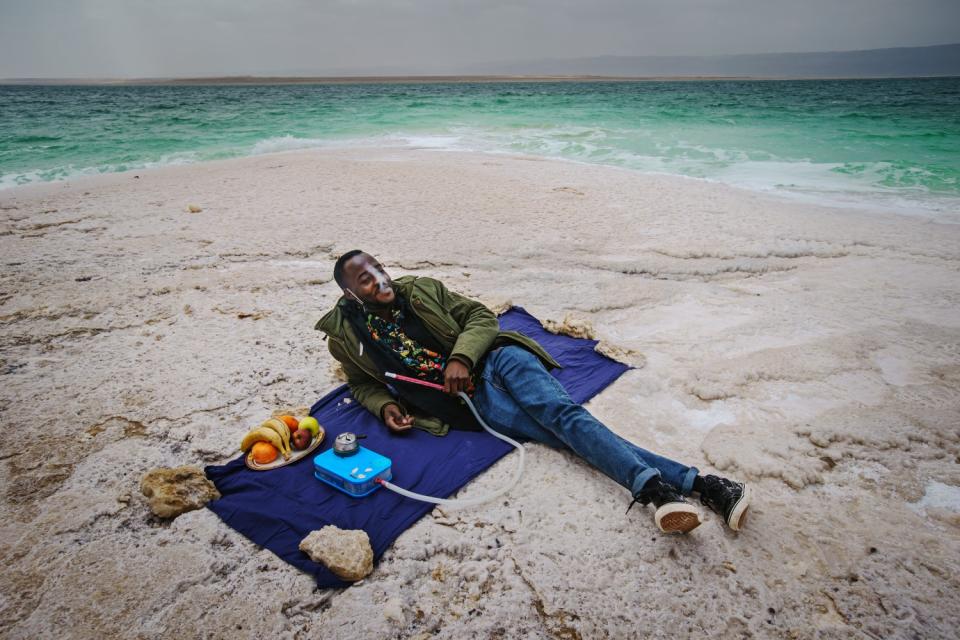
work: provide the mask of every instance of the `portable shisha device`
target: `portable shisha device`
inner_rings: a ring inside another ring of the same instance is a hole
[[[336,437],[333,447],[314,458],[314,477],[354,497],[362,497],[370,494],[380,486],[376,481],[392,479],[392,460],[359,445],[359,440],[366,436],[345,432]]]
[[[316,478],[354,497],[362,497],[370,494],[381,486],[408,498],[449,507],[466,507],[481,504],[499,497],[515,486],[522,475],[525,459],[525,450],[520,443],[491,429],[478,413],[469,397],[463,391],[457,394],[463,399],[482,427],[493,436],[514,446],[520,453],[517,468],[511,481],[499,490],[486,496],[458,500],[439,498],[416,493],[397,486],[388,481],[392,479],[392,460],[359,445],[359,440],[365,437],[350,432],[342,433],[335,438],[334,447],[314,457],[314,474]],[[444,386],[386,371],[386,377],[443,391]]]

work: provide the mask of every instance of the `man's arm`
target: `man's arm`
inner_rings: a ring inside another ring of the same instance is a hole
[[[383,409],[390,404],[397,404],[396,400],[390,393],[384,384],[380,382],[355,365],[345,353],[337,342],[330,340],[327,345],[332,356],[340,362],[347,377],[347,383],[355,399],[369,411],[383,421]]]
[[[499,324],[495,315],[484,305],[447,289],[441,282],[436,281],[440,302],[462,328],[451,352],[450,359],[461,360],[470,370],[491,347],[499,331]]]

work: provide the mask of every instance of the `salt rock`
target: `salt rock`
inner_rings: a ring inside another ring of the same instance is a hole
[[[498,316],[508,311],[513,306],[512,299],[505,299],[497,297],[497,298],[486,299],[482,298],[480,300],[488,309]]]
[[[565,335],[576,338],[596,339],[596,334],[591,322],[585,319],[575,317],[571,314],[567,314],[561,323],[551,320],[547,320],[543,325],[546,330],[554,334]]]
[[[396,598],[391,598],[382,606],[383,613],[386,619],[392,622],[403,624],[405,620],[403,605],[400,599]]]
[[[185,512],[201,508],[209,501],[221,497],[214,484],[208,480],[201,469],[195,466],[183,466],[175,468],[156,468],[145,474],[141,481],[140,488],[144,496],[148,497],[151,510],[156,516],[163,518],[173,518]]]
[[[328,525],[307,535],[300,543],[299,548],[310,556],[312,560],[322,564],[343,580],[352,582],[362,579],[373,571],[373,552],[367,533],[361,530],[344,530],[332,525]]]
[[[626,348],[601,340],[594,346],[594,351],[611,359],[637,368],[643,368],[646,363],[646,359],[643,354],[632,349]]]

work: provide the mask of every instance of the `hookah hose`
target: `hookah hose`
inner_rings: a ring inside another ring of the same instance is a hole
[[[518,483],[523,471],[525,459],[525,451],[522,445],[518,442],[493,430],[482,418],[467,395],[461,390],[458,394],[465,402],[482,427],[493,436],[514,446],[519,453],[519,459],[517,467],[512,479],[508,484],[491,494],[474,498],[458,499],[444,499],[417,493],[399,487],[385,480],[376,480],[376,482],[386,488],[399,494],[412,499],[454,508],[475,506],[498,498],[514,487]],[[442,391],[443,386],[414,378],[388,372],[384,375],[390,378],[422,385]]]

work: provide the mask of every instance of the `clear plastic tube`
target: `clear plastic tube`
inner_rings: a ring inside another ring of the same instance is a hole
[[[453,508],[475,506],[492,500],[501,496],[511,489],[518,483],[524,469],[525,451],[522,444],[493,430],[483,419],[476,410],[469,397],[463,391],[457,394],[465,400],[470,410],[484,429],[493,436],[514,446],[519,452],[519,461],[512,480],[502,488],[491,494],[474,498],[458,499],[444,499],[420,494],[404,489],[384,480],[376,481],[386,488],[399,494],[412,499]]]

